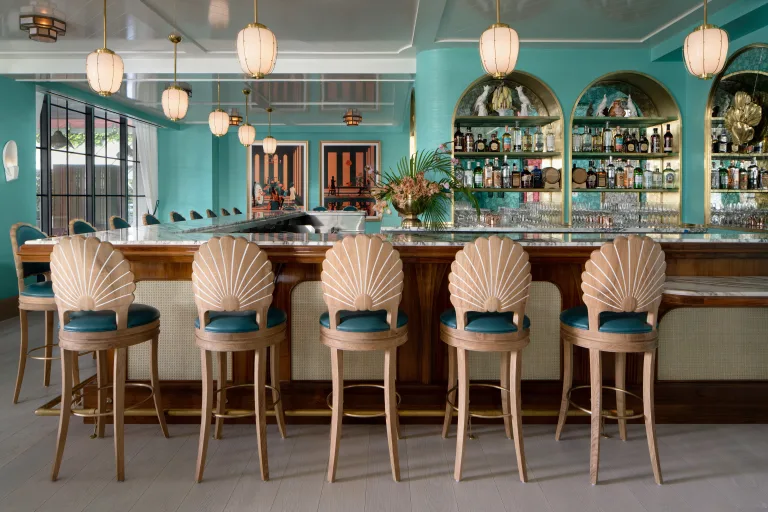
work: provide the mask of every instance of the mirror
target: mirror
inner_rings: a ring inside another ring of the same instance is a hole
[[[4,163],[6,181],[9,182],[18,179],[18,151],[16,142],[12,140],[6,143],[3,150],[3,165]]]

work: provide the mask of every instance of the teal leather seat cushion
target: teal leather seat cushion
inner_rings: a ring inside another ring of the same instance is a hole
[[[34,283],[26,286],[24,291],[19,294],[22,296],[34,297],[43,298],[54,298],[54,294],[51,281],[46,281],[44,282]]]
[[[337,331],[366,333],[375,332],[381,332],[391,330],[387,321],[387,313],[384,309],[379,311],[341,311],[339,314],[339,323],[337,326]],[[398,315],[397,324],[398,329],[408,324],[408,317],[403,311],[399,311]],[[329,313],[325,312],[320,317],[320,324],[326,328],[330,328],[330,320]]]
[[[86,222],[77,221],[72,224],[73,234],[77,235],[78,234],[83,234],[92,233],[96,232],[95,228]]]
[[[647,313],[633,313],[601,312],[599,319],[599,332],[619,334],[637,334],[652,332],[652,326],[647,323]],[[560,316],[561,322],[572,327],[585,330],[589,330],[588,310],[587,306],[580,306],[563,311]]]
[[[82,311],[70,313],[70,322],[64,326],[64,331],[77,332],[104,332],[117,330],[116,321],[116,314],[112,311]],[[160,312],[155,308],[147,305],[139,304],[133,304],[129,307],[127,323],[127,328],[133,328],[142,326],[160,319]]]
[[[235,334],[258,331],[260,326],[256,323],[256,314],[252,311],[241,311],[237,312],[209,312],[209,322],[205,328],[206,332]],[[286,314],[283,310],[276,308],[269,308],[267,316],[267,328],[272,328],[286,322],[287,318]],[[200,328],[199,317],[195,319],[195,328]]]
[[[513,322],[513,312],[498,313],[480,312],[473,312],[469,311],[467,315],[465,330],[470,332],[496,334],[517,332],[518,328]],[[440,317],[441,323],[450,328],[457,329],[456,313],[455,309],[449,309],[442,313]],[[526,315],[523,320],[523,328],[527,330],[530,326],[530,320]]]

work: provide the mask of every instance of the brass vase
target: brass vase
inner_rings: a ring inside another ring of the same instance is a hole
[[[424,212],[425,206],[422,201],[413,200],[410,196],[403,203],[399,203],[393,200],[392,205],[402,218],[401,227],[409,229],[422,227],[423,224],[417,216]]]

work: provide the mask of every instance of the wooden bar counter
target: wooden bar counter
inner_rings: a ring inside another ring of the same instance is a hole
[[[296,380],[292,378],[291,321],[303,312],[291,310],[294,287],[306,281],[319,281],[324,254],[341,234],[251,233],[263,223],[307,214],[278,212],[274,217],[251,220],[238,216],[101,232],[90,235],[113,243],[131,263],[137,281],[190,281],[193,256],[201,243],[218,234],[229,233],[258,243],[267,253],[274,266],[276,285],[273,305],[288,311],[288,337],[281,354],[280,368],[284,401],[289,421],[327,421],[326,397],[331,388],[329,380]],[[397,248],[404,263],[405,281],[402,308],[409,316],[409,341],[398,350],[398,391],[402,396],[401,413],[405,421],[441,421],[447,371],[447,354],[439,336],[439,314],[449,306],[447,275],[456,252],[467,242],[484,233],[426,232],[392,232],[382,233]],[[656,386],[657,422],[768,422],[768,380],[745,379],[713,380],[660,380]],[[666,255],[668,276],[768,276],[768,234],[750,234],[734,232],[704,233],[655,233],[649,230],[648,235],[661,242]],[[529,253],[534,281],[552,282],[560,293],[562,310],[581,303],[580,275],[591,252],[619,233],[517,233],[504,234],[520,242]],[[553,380],[523,380],[523,408],[526,421],[555,422],[560,399],[561,381]],[[170,420],[194,422],[195,411],[200,407],[200,382],[193,380],[164,380],[163,395]],[[24,262],[48,262],[55,238],[24,244],[19,251]],[[235,384],[247,383],[253,374],[253,357],[240,353],[233,358],[231,378]],[[574,381],[584,384],[589,378],[587,354],[574,352]],[[627,362],[627,380],[630,390],[640,382],[641,360],[630,357]],[[357,398],[348,397],[349,407],[379,407],[384,397],[364,394]],[[242,394],[230,393],[228,408],[249,407],[252,396],[246,389]],[[477,394],[472,403],[473,407],[495,407],[499,401],[495,394]],[[613,374],[612,361],[604,365],[607,381]],[[679,301],[663,309],[687,307]],[[768,325],[763,325],[763,340],[768,342]],[[188,344],[195,345],[193,334]]]

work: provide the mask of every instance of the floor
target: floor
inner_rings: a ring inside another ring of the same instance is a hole
[[[455,483],[452,478],[455,436],[443,441],[438,425],[403,425],[405,439],[400,442],[402,483],[392,482],[384,426],[344,426],[337,483],[325,483],[329,429],[328,425],[288,426],[288,439],[282,441],[273,425],[267,430],[271,481],[260,481],[253,426],[226,426],[223,440],[210,442],[204,483],[193,483],[199,427],[192,425],[169,425],[172,438],[164,439],[156,425],[126,425],[126,481],[116,483],[110,428],[106,439],[90,440],[92,428],[73,419],[58,482],[49,481],[57,424],[56,418],[33,416],[34,409],[59,393],[59,371],[56,363],[50,389],[42,387],[42,364],[30,360],[19,405],[10,405],[18,355],[18,327],[15,319],[0,324],[0,511],[92,512],[125,511],[151,512],[160,511],[506,511],[654,511],[755,511],[768,509],[768,425],[659,425],[660,455],[665,484],[658,487],[653,481],[643,428],[632,426],[627,443],[613,437],[602,442],[600,485],[590,486],[588,471],[589,432],[586,425],[566,426],[562,442],[554,442],[554,425],[526,425],[524,429],[530,482],[522,484],[518,479],[512,441],[505,439],[501,425],[474,426],[477,440],[467,441],[463,482]],[[35,317],[30,340],[42,337],[42,323]],[[91,357],[81,358],[83,373],[93,373]],[[608,434],[615,434],[616,425],[608,425]]]

